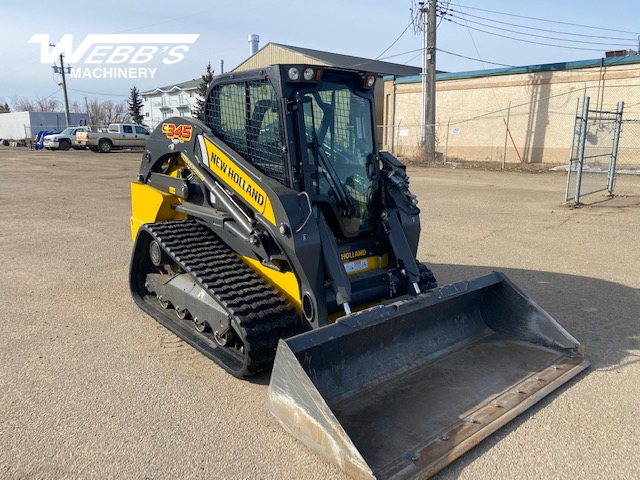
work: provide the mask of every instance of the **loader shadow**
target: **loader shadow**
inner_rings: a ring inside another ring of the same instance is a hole
[[[623,371],[631,365],[640,363],[640,356],[632,352],[640,349],[640,335],[638,327],[640,313],[640,290],[600,279],[564,274],[516,269],[457,265],[430,264],[440,285],[477,277],[496,270],[504,273],[586,348],[586,357],[592,365],[588,369],[543,399],[433,477],[440,480],[459,477],[467,466],[492,448],[508,433],[515,430],[565,391],[594,371]]]

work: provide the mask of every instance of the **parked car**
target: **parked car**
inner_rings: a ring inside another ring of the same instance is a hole
[[[79,148],[76,139],[76,134],[79,132],[87,132],[89,129],[83,126],[81,127],[70,127],[65,129],[59,133],[46,135],[43,140],[43,144],[44,148],[52,150],[68,150],[71,148]]]
[[[145,127],[135,124],[122,124],[118,123],[109,125],[107,132],[94,132],[86,131],[77,133],[76,138],[78,146],[103,153],[107,153],[114,149],[128,148],[133,147],[144,147],[150,135],[149,131]]]

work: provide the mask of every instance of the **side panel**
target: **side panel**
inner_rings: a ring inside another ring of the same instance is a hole
[[[258,261],[249,257],[245,257],[241,256],[240,258],[252,268],[258,272],[272,286],[286,296],[300,314],[301,308],[300,287],[296,275],[292,272],[279,272],[263,265]]]
[[[159,221],[187,219],[187,215],[171,209],[171,205],[175,203],[181,203],[182,199],[174,195],[162,192],[152,187],[140,182],[131,183],[132,214],[130,220],[132,239],[135,242],[140,226],[146,223],[153,223]]]

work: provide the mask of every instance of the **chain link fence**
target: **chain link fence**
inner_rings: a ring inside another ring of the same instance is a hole
[[[573,84],[552,89],[547,83],[530,84],[525,98],[508,100],[498,89],[477,91],[467,90],[463,93],[453,90],[438,92],[436,135],[437,163],[479,162],[499,168],[511,168],[515,166],[536,166],[540,168],[567,167],[571,161],[574,136],[574,124],[577,114],[577,103],[590,96],[592,109],[615,111],[618,101],[624,101],[624,113],[619,145],[616,187],[633,187],[636,193],[640,192],[640,83],[608,86],[596,85],[580,87]],[[420,103],[417,91],[410,95],[398,95],[393,106],[394,116],[401,117],[399,121],[383,126],[382,145],[396,156],[417,160],[425,160],[420,143]],[[586,147],[592,152],[611,151],[612,125],[602,125],[591,128],[586,139]],[[473,95],[483,96],[475,102]],[[492,105],[478,109],[476,105]]]

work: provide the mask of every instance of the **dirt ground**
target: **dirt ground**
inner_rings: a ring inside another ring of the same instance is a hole
[[[0,147],[0,261],[2,268],[0,323],[0,478],[108,478],[343,479],[343,474],[283,431],[266,409],[268,374],[251,381],[238,381],[154,322],[134,305],[128,290],[127,277],[131,250],[129,184],[136,176],[142,153],[38,152]],[[477,479],[640,478],[640,259],[640,188],[631,187],[617,198],[592,197],[590,204],[577,209],[562,205],[566,178],[560,172],[535,174],[463,168],[411,168],[411,190],[419,197],[423,225],[419,258],[431,265],[441,285],[497,270],[504,272],[585,346],[592,367],[536,405],[441,472],[437,479]]]

